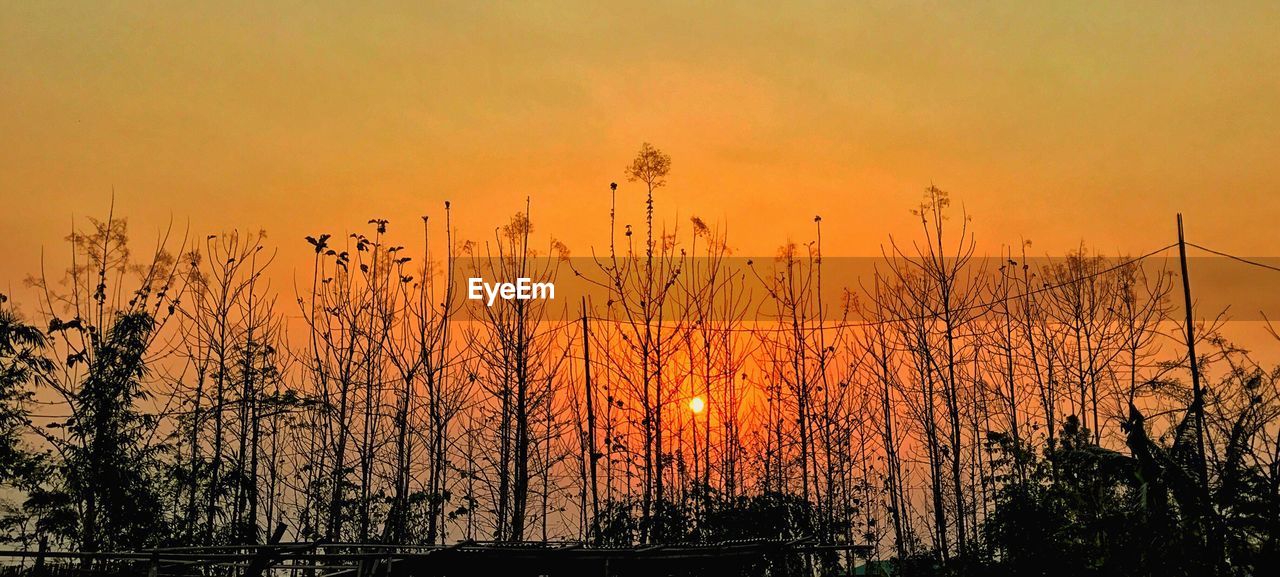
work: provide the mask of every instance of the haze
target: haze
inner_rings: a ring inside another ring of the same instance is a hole
[[[118,215],[129,217],[135,238],[148,240],[171,219],[194,234],[265,227],[280,246],[283,270],[303,269],[305,233],[354,230],[374,216],[411,226],[450,199],[464,236],[485,237],[531,196],[537,231],[562,239],[579,254],[607,243],[608,182],[617,181],[634,223],[642,197],[622,179],[622,168],[642,141],[652,141],[675,158],[670,184],[659,198],[661,217],[673,222],[691,215],[727,223],[738,254],[768,254],[788,238],[807,239],[815,213],[823,215],[828,253],[874,256],[888,236],[915,230],[908,212],[930,181],[950,191],[971,215],[986,250],[1029,237],[1043,253],[1059,253],[1083,241],[1105,251],[1143,252],[1173,241],[1175,211],[1187,213],[1189,237],[1236,254],[1275,255],[1280,243],[1270,232],[1280,203],[1273,167],[1280,144],[1280,8],[1264,2],[1209,6],[1125,3],[967,3],[963,10],[933,3],[738,5],[666,3],[512,5],[493,10],[464,3],[365,3],[336,10],[299,2],[226,4],[218,8],[164,3],[43,2],[0,6],[0,239],[0,286],[12,286],[39,266],[40,249],[58,250],[74,216],[104,215],[114,188]]]

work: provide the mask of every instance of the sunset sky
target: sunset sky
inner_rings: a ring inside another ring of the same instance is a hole
[[[74,216],[104,215],[114,187],[118,213],[130,218],[135,237],[149,240],[170,217],[200,235],[232,228],[266,228],[279,245],[285,270],[305,268],[304,234],[352,231],[374,216],[410,226],[451,199],[464,236],[483,237],[532,195],[535,227],[562,239],[579,254],[607,244],[608,183],[618,180],[633,223],[641,192],[621,172],[642,141],[651,141],[675,159],[669,185],[659,196],[659,215],[671,222],[693,215],[727,223],[738,254],[768,254],[788,238],[808,240],[814,214],[822,214],[828,253],[874,256],[890,235],[911,231],[910,209],[930,181],[947,190],[969,211],[984,252],[1029,237],[1039,251],[1058,254],[1082,240],[1105,251],[1143,252],[1174,241],[1174,212],[1186,212],[1189,235],[1200,243],[1241,254],[1279,255],[1280,184],[1275,171],[1280,142],[1280,6],[1273,2],[1204,4],[1068,2],[933,3],[566,3],[480,7],[469,3],[362,3],[320,10],[311,2],[227,3],[217,8],[162,2],[51,2],[0,5],[0,292],[37,268],[41,249],[58,250]]]

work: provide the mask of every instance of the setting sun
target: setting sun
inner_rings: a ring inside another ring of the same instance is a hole
[[[705,403],[701,396],[697,396],[692,398],[689,402],[689,408],[694,414],[698,414],[702,413],[705,407]]]

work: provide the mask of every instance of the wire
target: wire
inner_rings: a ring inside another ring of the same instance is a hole
[[[1171,244],[1089,274],[1014,295],[1009,295],[995,300],[958,307],[953,311],[960,312],[988,308],[995,305],[1029,297],[1038,294],[1089,280],[1139,262],[1175,247],[1177,243]],[[850,328],[880,326],[893,323],[914,322],[939,317],[937,313],[903,317],[887,318],[867,321],[840,323],[833,325],[822,325],[823,329]],[[437,368],[441,369],[449,368],[482,358],[489,351],[482,351],[451,358]],[[536,338],[556,333],[576,325],[581,319],[569,319],[530,336]],[[1252,261],[1217,251],[1192,243],[1186,243],[1202,250],[1249,264],[1266,268],[1280,272],[1279,268]],[[587,315],[588,319],[601,322],[628,323],[626,319],[613,319],[591,315]],[[733,328],[719,329],[734,332],[760,332],[760,328]],[[166,411],[157,414],[170,416],[188,414],[192,412],[174,411]],[[67,418],[61,416],[49,415],[30,415],[39,418]],[[787,330],[783,327],[776,330]]]
[[[1246,264],[1263,268],[1278,272],[1280,272],[1280,267],[1278,267],[1255,261],[1223,252],[1208,248],[1198,244],[1186,241],[1186,245],[1191,246],[1210,253]]]
[[[1014,295],[1010,295],[990,301],[955,308],[951,311],[958,312],[990,308],[995,305],[1028,297],[1092,279],[1147,259],[1177,246],[1177,242],[1168,245],[1136,257],[1131,258],[1107,268],[1099,270],[1089,274]],[[923,321],[939,317],[938,312],[904,317],[886,318],[874,320],[820,325],[824,329],[853,328],[878,326],[894,323]],[[624,319],[614,319],[595,316],[588,316],[590,320],[631,324]],[[760,332],[758,328],[729,328],[720,330],[754,332]],[[785,327],[777,330],[787,330]],[[1265,266],[1258,263],[1250,263]],[[1274,270],[1280,271],[1280,267]]]

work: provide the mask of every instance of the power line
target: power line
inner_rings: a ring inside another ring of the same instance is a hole
[[[1057,283],[1044,285],[1039,288],[989,301],[958,307],[952,310],[959,312],[989,308],[999,304],[1021,299],[1089,280],[1137,263],[1175,247],[1178,243],[1172,243],[1139,256],[1130,258],[1109,267]],[[886,318],[868,321],[838,323],[833,325],[825,324],[821,328],[828,329],[871,327],[894,323],[915,322],[937,318],[940,314],[934,313],[902,317]],[[482,351],[451,358],[437,367],[437,369],[450,368],[480,359],[490,351]],[[1280,272],[1280,268],[1223,253],[1192,243],[1186,243],[1202,250],[1249,264]],[[561,321],[559,324],[533,334],[530,338],[537,338],[560,332],[575,325],[580,319]],[[588,315],[588,319],[600,322],[629,323],[626,319],[617,319]],[[717,330],[735,332],[762,332],[759,328],[734,327]],[[190,411],[163,411],[154,415],[178,416],[193,413]],[[30,415],[39,418],[66,418],[70,416],[42,415]],[[787,330],[786,326],[774,330]]]
[[[1076,277],[1054,284],[1046,284],[1039,288],[989,301],[953,308],[953,312],[964,312],[989,308],[995,305],[1022,299],[1082,282],[1107,274],[1139,262],[1175,247],[1178,243],[1172,243],[1163,247],[1118,263],[1112,266],[1082,276]],[[831,329],[869,327],[904,322],[915,322],[938,318],[938,313],[902,317],[884,318],[875,320],[821,325],[822,329]],[[587,317],[597,321],[632,324],[624,319],[616,319],[594,316]],[[722,330],[748,332],[760,332],[759,328],[727,328]],[[785,326],[776,330],[786,330]]]
[[[1187,245],[1194,247],[1203,251],[1233,260],[1246,264],[1278,272],[1280,272],[1280,267],[1270,265],[1219,251],[1191,242],[1186,242]]]

